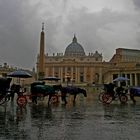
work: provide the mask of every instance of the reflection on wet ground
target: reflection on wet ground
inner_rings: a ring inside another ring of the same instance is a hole
[[[38,105],[35,105],[29,102],[25,108],[19,108],[15,102],[10,102],[0,107],[0,140],[138,140],[140,137],[140,100],[134,105],[130,100],[127,105],[122,105],[118,102],[114,102],[110,105],[104,105],[98,102],[98,95],[94,94],[88,94],[87,99],[80,95],[77,99],[77,101],[74,105],[70,97],[66,106],[60,103],[55,105],[48,106],[45,101],[40,101]]]

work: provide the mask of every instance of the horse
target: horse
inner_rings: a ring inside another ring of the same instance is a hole
[[[74,102],[75,102],[77,94],[83,93],[82,94],[85,96],[83,97],[87,97],[87,93],[86,90],[78,87],[72,86],[68,86],[66,87],[62,87],[61,92],[61,97],[62,101],[64,101],[66,105],[67,103],[66,96],[67,94],[74,95],[73,103]]]
[[[52,97],[56,95],[57,92],[61,90],[62,86],[60,85],[45,85],[45,83],[43,82],[35,82],[31,84],[31,92],[32,102],[37,104],[37,97],[41,95],[43,95],[43,97],[48,96],[49,96],[48,103],[49,104],[51,100]]]
[[[140,87],[132,87],[129,89],[130,95],[130,99],[134,102],[132,103],[136,103],[136,99],[135,101],[134,97],[140,97]]]

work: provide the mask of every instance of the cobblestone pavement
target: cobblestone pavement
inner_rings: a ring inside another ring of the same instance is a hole
[[[16,102],[10,102],[0,107],[0,140],[136,140],[140,139],[140,99],[135,105],[130,101],[125,105],[121,105],[119,102],[115,101],[110,105],[104,105],[98,102],[98,94],[88,94],[88,98],[84,98],[81,94],[77,99],[74,105],[72,101],[72,97],[68,97],[68,103],[66,106],[60,103],[56,105],[52,105],[48,107],[47,103],[44,101],[39,101],[38,105],[33,105],[32,103],[28,103],[26,107],[21,109],[17,106]]]

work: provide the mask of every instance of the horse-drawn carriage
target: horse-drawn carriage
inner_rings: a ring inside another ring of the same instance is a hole
[[[37,98],[40,97],[44,97],[49,95],[49,102],[58,102],[58,91],[60,90],[61,86],[62,85],[55,85],[51,86],[49,85],[45,85],[44,82],[40,81],[34,82],[31,84],[31,88],[30,93],[32,93],[28,95],[27,96],[25,88],[24,90],[22,90],[20,85],[12,84],[11,88],[10,85],[12,79],[10,78],[0,78],[0,105],[1,105],[10,100],[10,99],[13,100],[15,92],[16,94],[17,92],[17,100],[16,98],[17,105],[21,106],[22,107],[26,105],[28,101],[27,98],[28,96],[32,101],[33,102],[37,103]]]
[[[21,86],[16,84],[12,84],[10,87],[10,84],[12,80],[12,78],[7,78],[1,77],[0,80],[0,105],[4,104],[4,103],[9,101],[10,99],[13,100],[14,98],[14,94],[16,93],[18,94],[17,103],[19,105],[25,105],[26,103],[27,102],[25,97],[24,96],[24,101],[22,97],[23,96],[18,96],[21,95],[23,92],[20,91]]]
[[[67,103],[66,96],[67,98],[67,94],[73,95],[74,97],[74,103],[77,95],[77,94],[82,93],[85,97],[87,96],[86,91],[87,90],[78,87],[72,86],[63,87],[61,84],[51,85],[45,85],[45,82],[38,81],[40,82],[35,82],[31,84],[31,92],[32,102],[37,103],[37,98],[41,96],[46,97],[44,96],[49,96],[48,100],[48,104],[53,102],[54,103],[60,102],[59,101],[59,97],[61,97],[61,100],[64,101],[65,105]]]
[[[127,90],[122,87],[114,87],[116,86],[112,83],[108,83],[110,84],[104,84],[103,93],[102,91],[99,95],[99,101],[103,102],[101,103],[110,104],[113,100],[117,101],[118,100],[123,104],[127,102],[128,101],[128,97],[127,96],[128,90]]]
[[[44,81],[37,81],[33,82],[30,86],[30,93],[29,95],[25,94],[22,94],[26,92],[26,90],[22,91],[21,92],[21,87],[22,86],[18,85],[13,84],[10,88],[10,84],[12,79],[10,78],[0,78],[0,104],[2,104],[11,99],[14,98],[14,94],[17,93],[17,95],[18,95],[16,100],[18,105],[20,106],[24,106],[26,105],[28,100],[27,99],[27,95],[32,102],[37,103],[38,98],[43,97],[49,96],[48,97],[48,104],[51,103],[58,103],[59,101],[59,97],[61,97],[62,101],[64,101],[66,105],[67,101],[66,100],[67,94],[70,94],[74,96],[74,101],[75,101],[77,94],[82,93],[85,97],[87,96],[86,91],[87,90],[78,87],[72,86],[62,87],[62,85],[60,84],[55,84],[51,85],[47,84],[47,86]]]
[[[49,96],[48,103],[57,103],[58,101],[59,94],[58,94],[62,87],[61,85],[45,85],[45,82],[43,81],[36,81],[32,83],[31,86],[31,96],[32,102],[37,103],[37,101],[38,97],[42,97]]]
[[[10,78],[2,78],[1,76],[0,81],[0,105],[5,103],[6,102],[10,99],[10,96],[11,92],[9,91],[10,85],[10,83],[12,79]]]

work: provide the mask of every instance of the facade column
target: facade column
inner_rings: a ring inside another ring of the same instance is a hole
[[[75,83],[79,82],[78,81],[78,71],[76,66],[75,68]]]
[[[53,78],[55,76],[54,71],[54,66],[52,69]]]
[[[61,71],[61,67],[57,67],[58,69],[58,76],[60,79]]]
[[[87,74],[86,76],[87,72],[87,69],[89,68],[85,67],[84,68],[84,73],[83,71],[84,81],[87,81]]]
[[[99,84],[103,83],[102,82],[102,68],[100,68],[99,71]]]
[[[90,82],[93,83],[94,82],[93,79],[93,67],[91,67],[90,70]]]
[[[73,67],[71,67],[71,78],[73,81]]]
[[[63,80],[63,69],[64,68],[60,67],[60,73],[61,83]]]
[[[132,73],[130,73],[130,86],[132,86]]]
[[[139,85],[138,84],[137,78],[137,74],[135,72],[134,76],[135,74],[135,86]]]
[[[67,67],[65,65],[65,71],[64,69],[65,73],[65,81],[67,81],[66,74],[67,76]]]
[[[77,67],[77,83],[81,82],[80,81],[79,78],[80,74],[79,71],[79,67]]]

